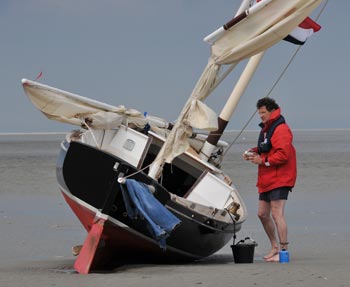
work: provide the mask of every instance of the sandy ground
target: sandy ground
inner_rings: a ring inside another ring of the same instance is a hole
[[[290,256],[290,263],[286,264],[263,262],[262,257],[269,248],[267,239],[256,216],[257,197],[255,187],[256,168],[239,161],[239,153],[248,144],[244,142],[235,149],[224,164],[226,169],[244,198],[250,214],[242,230],[238,235],[238,239],[250,236],[260,244],[255,250],[254,264],[234,264],[231,249],[229,245],[216,254],[200,262],[182,265],[160,265],[140,263],[130,264],[105,273],[100,272],[87,275],[78,275],[73,269],[74,258],[70,252],[70,247],[83,241],[85,232],[58,192],[54,173],[56,145],[52,145],[52,157],[49,151],[44,159],[35,150],[31,152],[32,156],[13,158],[6,155],[5,149],[1,149],[0,198],[0,287],[13,286],[152,286],[276,286],[349,286],[350,274],[350,250],[349,246],[350,230],[348,220],[350,213],[349,203],[350,199],[349,185],[350,181],[350,148],[332,151],[330,142],[330,151],[321,153],[316,150],[301,149],[299,153],[299,175],[297,187],[288,200],[286,211],[289,226]],[[319,147],[323,152],[328,148]],[[234,160],[239,167],[235,167]]]

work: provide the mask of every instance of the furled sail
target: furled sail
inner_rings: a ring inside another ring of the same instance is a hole
[[[225,35],[216,41],[212,46],[212,57],[217,64],[227,64],[241,60],[266,50],[287,36],[292,31],[323,1],[321,0],[299,0],[295,1],[277,0],[273,0],[265,7],[261,9],[253,15],[240,22],[225,33]]]
[[[161,129],[166,129],[169,123],[160,118],[148,115],[146,117],[140,112],[134,109],[129,109],[123,106],[113,106],[68,92],[29,80],[23,78],[22,82],[24,90],[33,104],[47,117],[52,120],[84,127],[88,126],[94,129],[110,129],[117,128],[122,124],[126,125],[131,124],[142,129],[148,124],[157,133],[162,134]]]
[[[206,99],[213,90],[216,85],[222,65],[237,63],[242,60],[264,51],[284,38],[316,8],[323,0],[297,0],[293,1],[281,0],[272,0],[270,3],[252,15],[239,22],[230,29],[211,46],[211,56],[187,103],[186,103],[166,141],[153,164],[150,170],[150,176],[157,178],[160,174],[164,162],[170,162],[177,156],[184,152],[189,146],[187,139],[188,135],[192,134],[192,128],[199,128],[211,131],[217,129],[217,118],[212,110],[201,102]],[[196,117],[204,112],[208,116],[206,122],[201,120],[199,124]],[[247,1],[243,1],[243,5],[247,8]],[[196,108],[200,106],[200,110]]]

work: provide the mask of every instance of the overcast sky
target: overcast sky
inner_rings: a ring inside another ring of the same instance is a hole
[[[234,0],[66,0],[0,0],[0,93],[1,97],[0,112],[0,133],[11,132],[52,132],[69,131],[75,127],[47,120],[26,98],[21,85],[21,78],[35,79],[39,73],[44,72],[40,82],[113,105],[123,105],[163,117],[170,121],[175,120],[207,63],[210,49],[201,39],[229,20],[238,8],[240,1]],[[349,84],[350,44],[347,19],[350,8],[350,0],[330,1],[318,21],[322,26],[322,30],[313,36],[302,48],[285,75],[271,95],[281,106],[288,123],[294,129],[350,128],[350,97],[348,89]],[[297,47],[289,43],[282,42],[267,51],[262,63],[243,97],[229,125],[229,129],[241,129],[254,111],[256,100],[266,95]],[[240,69],[233,72],[206,102],[219,114],[237,79]],[[259,120],[256,116],[248,128],[256,130]],[[320,9],[311,16],[316,16]]]

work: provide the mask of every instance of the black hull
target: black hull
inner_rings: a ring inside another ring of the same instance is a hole
[[[181,220],[180,226],[173,231],[166,241],[168,249],[164,252],[160,249],[157,242],[152,237],[147,227],[146,221],[141,219],[134,220],[127,216],[120,185],[117,181],[119,173],[127,175],[134,174],[137,170],[126,162],[113,155],[96,148],[77,142],[70,142],[69,147],[66,142],[67,152],[62,148],[57,167],[57,177],[66,199],[86,229],[90,229],[92,224],[91,217],[86,217],[79,207],[73,207],[83,201],[84,205],[108,215],[113,219],[107,224],[111,226],[109,230],[110,234],[106,238],[117,240],[128,240],[130,244],[123,242],[107,242],[106,246],[115,246],[115,253],[126,253],[137,250],[138,255],[158,255],[165,258],[177,260],[194,260],[203,258],[211,255],[223,247],[231,240],[234,233],[240,229],[241,223],[230,223],[222,222],[195,212],[172,200],[168,191],[156,181],[143,172],[136,173],[131,178],[155,187],[154,196],[176,216]],[[123,234],[123,227],[134,240],[125,239]],[[114,171],[115,162],[119,163],[118,169]],[[112,190],[114,195],[110,196]]]

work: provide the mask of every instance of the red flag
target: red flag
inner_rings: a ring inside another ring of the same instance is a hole
[[[299,45],[303,45],[310,36],[321,29],[321,26],[310,18],[308,16],[303,22],[299,24],[297,28],[296,28],[286,37],[283,39],[285,40],[292,43]]]
[[[36,81],[37,81],[42,77],[43,73],[41,71],[37,76],[35,80]]]

